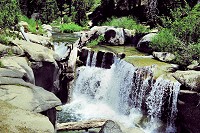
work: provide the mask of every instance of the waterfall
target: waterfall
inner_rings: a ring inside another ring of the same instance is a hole
[[[102,118],[115,120],[125,124],[127,126],[134,127],[135,117],[137,117],[137,113],[139,112],[147,114],[148,121],[147,125],[140,126],[149,130],[156,130],[151,126],[161,120],[163,115],[167,109],[165,108],[171,108],[168,114],[166,132],[175,132],[175,121],[177,110],[176,104],[177,102],[177,97],[180,85],[169,80],[165,79],[161,76],[154,80],[153,74],[153,70],[154,66],[139,68],[134,67],[133,65],[126,62],[122,60],[115,58],[113,64],[110,69],[108,69],[93,67],[96,61],[96,56],[95,52],[91,58],[89,52],[86,66],[79,67],[77,70],[77,78],[73,88],[73,92],[72,101],[69,105],[64,106],[64,108],[70,108],[69,106],[73,107],[74,113],[79,115],[81,119],[89,119]]]
[[[96,59],[97,55],[96,51],[93,55],[91,65],[93,67],[97,66],[96,65]]]
[[[91,51],[88,51],[87,61],[86,62],[86,66],[90,66],[91,53]]]

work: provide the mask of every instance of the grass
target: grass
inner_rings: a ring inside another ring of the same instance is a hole
[[[60,26],[60,30],[65,33],[71,33],[81,31],[85,29],[85,28],[78,25],[74,23],[64,23],[66,24],[61,24]]]
[[[100,35],[99,35],[97,39],[93,40],[88,43],[87,44],[88,47],[92,47],[96,46],[104,41],[104,36]]]
[[[119,18],[111,17],[113,18],[109,19],[105,22],[100,25],[109,26],[113,26],[121,28],[123,28],[131,30],[136,30],[136,33],[145,33],[149,31],[149,28],[143,25],[137,23],[136,20],[131,17],[123,17]]]
[[[0,43],[7,45],[9,44],[9,40],[6,34],[2,33],[1,35],[0,33]]]
[[[33,33],[38,34],[43,34],[42,24],[40,20],[37,20],[37,21],[33,19],[29,19],[28,17],[24,16],[20,16],[20,21],[23,21],[28,23],[28,30]],[[36,27],[37,23],[39,28],[37,32]]]

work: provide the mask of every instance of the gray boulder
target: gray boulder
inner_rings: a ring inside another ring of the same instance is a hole
[[[39,44],[28,42],[23,40],[19,40],[17,39],[12,41],[13,43],[19,45],[25,52],[29,58],[29,60],[38,61],[38,62],[43,61],[51,62],[55,62],[55,60],[60,60],[58,55],[52,50]]]
[[[154,33],[150,33],[148,34],[143,37],[142,38],[138,43],[136,48],[140,51],[143,52],[148,53],[152,53],[153,51],[153,50],[149,45],[153,37],[154,37],[158,34]]]
[[[8,103],[1,100],[0,101],[1,110],[0,117],[0,132],[3,133],[54,133],[54,128],[52,124],[50,122],[48,118],[40,114],[24,110],[23,110],[12,105]]]
[[[186,87],[188,88],[186,89],[192,90],[198,92],[200,92],[200,71],[188,70],[190,71],[176,71],[173,75],[177,81],[178,81],[183,85]]]
[[[191,70],[195,70],[200,71],[200,63],[197,61],[196,60],[192,61],[192,63],[188,66],[186,67]]]
[[[23,74],[23,78],[24,80],[33,84],[35,84],[35,80],[34,75],[32,70],[29,66],[26,58],[24,57],[18,57],[15,56],[11,57],[5,57],[0,59],[0,60],[5,68],[10,69],[10,72],[12,69],[15,73],[17,71]],[[11,72],[10,74],[12,74]]]
[[[111,120],[107,120],[103,126],[102,127],[100,131],[98,132],[101,133],[123,133],[119,125],[115,122]]]
[[[4,77],[0,77],[0,100],[6,101],[13,105],[23,109],[36,112],[40,112],[45,111],[61,104],[60,100],[52,93],[47,91],[40,87],[32,85],[33,84],[28,83],[21,79],[17,78]]]
[[[153,52],[153,56],[154,58],[164,62],[169,62],[175,59],[175,55],[171,53],[167,52]]]
[[[124,30],[123,28],[109,28],[105,31],[104,35],[105,41],[110,44],[115,45],[124,45],[125,41],[125,37]]]

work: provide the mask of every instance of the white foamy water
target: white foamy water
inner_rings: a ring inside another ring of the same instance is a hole
[[[122,60],[116,59],[114,63],[111,67],[111,69],[106,69],[87,66],[85,67],[81,67],[77,69],[77,78],[73,88],[73,94],[71,103],[64,106],[63,108],[73,108],[73,114],[79,115],[82,120],[102,118],[100,119],[109,119],[117,121],[123,124],[128,127],[135,127],[136,122],[138,124],[144,121],[141,126],[145,132],[158,132],[155,129],[159,128],[162,125],[160,120],[162,115],[163,105],[163,101],[167,101],[165,94],[166,90],[170,91],[169,92],[169,97],[173,100],[168,100],[171,110],[167,123],[167,128],[163,131],[170,132],[175,132],[175,126],[174,121],[176,118],[177,109],[176,107],[177,97],[180,85],[164,79],[160,77],[154,82],[153,77],[152,67],[137,68],[130,64]],[[142,112],[146,112],[147,116],[142,115]],[[93,55],[92,60],[94,59],[96,55]]]

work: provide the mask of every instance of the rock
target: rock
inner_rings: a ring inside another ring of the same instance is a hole
[[[200,71],[188,70],[190,71],[176,71],[173,75],[177,81],[179,81],[183,86],[187,87],[187,89],[195,91],[200,92]]]
[[[169,62],[175,59],[175,55],[167,52],[153,52],[153,54],[154,58],[164,62]]]
[[[59,90],[60,92],[59,85],[59,77],[60,71],[59,73],[59,68],[56,62],[50,62],[43,61],[39,62],[33,62],[31,63],[31,67],[33,70],[33,71],[35,78],[35,83],[36,85],[41,87],[50,92],[53,92],[55,95]]]
[[[1,110],[0,117],[0,132],[3,133],[54,133],[54,128],[53,126],[48,119],[48,118],[40,114],[20,109],[8,103],[1,100],[0,101]]]
[[[52,93],[47,91],[40,87],[35,86],[29,83],[24,82],[22,79],[11,78],[5,77],[0,77],[0,100],[6,101],[7,102],[22,109],[31,111],[36,112],[40,112],[45,111],[61,104],[60,100]]]
[[[106,42],[111,44],[114,45],[124,45],[125,41],[125,37],[123,28],[109,28],[105,31],[104,36]]]
[[[111,120],[107,120],[103,126],[102,127],[100,131],[98,132],[101,133],[123,133],[119,125],[115,122]]]
[[[22,49],[17,46],[8,46],[1,44],[0,45],[0,57],[3,57],[5,55],[15,55],[13,54],[18,55],[23,55],[24,53],[23,49]]]
[[[50,44],[52,43],[50,39],[52,39],[50,37],[40,36],[42,35],[37,35],[30,33],[26,33],[26,36],[31,42],[39,44],[46,46],[52,45]],[[24,38],[24,36],[21,37]]]
[[[95,26],[91,28],[90,31],[97,32],[99,34],[104,34],[108,29],[113,28],[115,27],[113,26]]]
[[[55,60],[58,61],[60,60],[59,56],[52,50],[45,47],[39,44],[28,42],[23,40],[19,40],[17,39],[12,41],[13,43],[19,45],[25,52],[29,58],[29,60],[38,61],[38,62],[42,61],[51,62],[55,62]]]
[[[178,104],[178,122],[178,132],[185,132],[196,133],[200,132],[200,98],[200,94],[196,92],[192,91],[184,90],[180,90],[178,98],[179,99]]]
[[[27,22],[21,21],[17,24],[21,27],[21,26],[24,27],[24,31],[27,32],[29,31],[29,26]]]
[[[44,30],[45,31],[52,31],[52,26],[51,25],[43,24],[42,27]]]
[[[112,64],[114,63],[114,54],[110,52],[106,52],[104,55],[102,62],[101,67],[106,69],[110,69]]]
[[[44,24],[43,23],[42,27],[45,32],[46,32],[46,36],[48,37],[52,37],[52,26]]]
[[[24,75],[25,74],[19,71],[9,69],[5,68],[0,68],[0,77],[5,77],[18,78],[23,78]]]
[[[17,73],[16,72],[23,74],[23,78],[24,80],[33,84],[35,84],[35,80],[34,75],[32,70],[29,66],[27,61],[26,58],[22,57],[18,57],[12,56],[14,57],[5,57],[0,59],[0,60],[5,68],[10,69],[10,71],[13,70],[13,72]]]
[[[192,70],[200,71],[200,63],[197,63],[199,62],[195,60],[191,62],[193,63],[186,67],[189,69]]]
[[[121,59],[125,58],[126,55],[123,53],[119,53],[118,52],[117,57]]]
[[[152,53],[153,51],[153,50],[149,45],[149,43],[152,41],[150,40],[158,34],[155,33],[150,33],[146,35],[138,42],[136,49],[137,48],[139,51],[147,53]]]
[[[38,20],[40,16],[40,13],[34,13],[31,15],[31,19]]]

